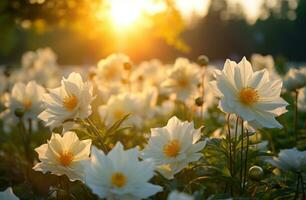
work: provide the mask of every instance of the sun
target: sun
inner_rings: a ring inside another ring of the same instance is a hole
[[[140,0],[128,0],[130,1],[124,0],[109,0],[110,6],[110,17],[112,21],[116,27],[128,27],[134,24],[139,20],[141,19],[141,16],[143,12],[143,8]]]
[[[164,1],[148,0],[102,0],[96,11],[96,16],[99,20],[104,21],[102,20],[108,19],[115,28],[118,29],[134,27],[140,24],[145,24],[148,22],[147,17],[163,11],[166,9],[166,5]]]

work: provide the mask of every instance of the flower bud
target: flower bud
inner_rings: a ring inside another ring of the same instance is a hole
[[[252,166],[249,170],[248,174],[250,179],[254,181],[260,181],[263,177],[264,173],[262,168],[258,166]]]
[[[25,112],[24,109],[20,108],[17,108],[14,113],[15,113],[15,116],[19,118],[22,118]]]
[[[203,105],[204,101],[202,97],[199,97],[195,99],[195,104],[200,107],[201,106]]]
[[[199,65],[203,67],[208,65],[209,61],[209,58],[205,55],[201,55],[199,56],[197,61]]]

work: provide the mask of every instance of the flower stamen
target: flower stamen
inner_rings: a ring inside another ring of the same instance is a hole
[[[111,181],[112,185],[116,187],[121,188],[126,184],[127,178],[123,173],[119,172],[115,172],[111,177]]]
[[[180,149],[181,148],[180,145],[179,141],[175,139],[176,140],[171,140],[168,144],[164,145],[163,150],[164,154],[168,157],[173,157],[171,158],[178,156]]]
[[[239,93],[239,98],[240,102],[246,105],[250,105],[254,103],[258,102],[259,98],[259,96],[257,90],[254,89],[250,87],[244,87],[246,88],[242,88]]]
[[[74,157],[72,153],[70,152],[62,152],[60,155],[59,160],[60,164],[66,167],[70,165],[72,162]]]
[[[78,100],[76,96],[75,95],[72,95],[64,97],[63,101],[63,105],[68,111],[72,111],[77,105],[78,104]]]
[[[32,106],[32,101],[29,99],[24,99],[23,104],[25,110],[30,110]]]

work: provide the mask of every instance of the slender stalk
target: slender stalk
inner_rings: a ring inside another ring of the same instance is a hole
[[[245,185],[247,177],[247,161],[248,157],[249,143],[249,137],[248,130],[246,130],[247,138],[246,148],[245,157],[245,161],[244,166],[245,164],[244,168],[245,166],[244,170],[244,174],[243,189],[243,194],[245,190]]]
[[[205,68],[203,68],[202,71],[202,75],[201,79],[202,77],[201,81],[202,83],[201,85],[202,90],[201,94],[203,102],[204,100],[205,90]],[[201,116],[201,123],[204,119],[204,115],[203,111],[204,101],[203,103],[201,106],[201,113],[200,118]]]
[[[306,198],[305,194],[304,185],[304,179],[302,173],[298,174],[300,175],[301,184],[302,190],[302,199],[306,199],[305,196]]]
[[[301,175],[297,174],[297,181],[296,190],[295,194],[294,199],[297,199],[299,195],[299,186],[300,180],[300,176]]]
[[[228,135],[229,141],[228,139],[229,149],[229,166],[231,177],[233,177],[233,165],[232,150],[232,140],[231,136],[230,123],[230,116],[232,115],[228,114],[227,121]],[[232,184],[230,188],[231,195],[233,195],[233,189]]]
[[[295,142],[295,146],[297,145],[298,139],[298,96],[299,94],[298,90],[295,90],[294,94],[295,92],[294,107],[294,126]]]
[[[231,177],[233,175],[232,172],[232,150],[231,137],[230,122],[230,116],[232,115],[228,114],[227,121],[228,136],[229,140],[228,138],[229,150],[229,163],[231,165],[229,165]]]
[[[108,152],[108,148],[107,147],[104,143],[103,139],[104,139],[101,135],[99,130],[92,121],[88,118],[86,120],[90,125],[96,133],[98,140],[102,147],[104,152],[106,153]]]
[[[23,141],[24,151],[27,163],[25,171],[25,176],[24,174],[25,182],[27,183],[29,179],[30,172],[29,170],[29,166],[28,166],[31,161],[29,155],[28,151],[29,147],[28,149],[28,144],[27,144],[28,142],[26,129],[24,125],[23,119],[22,117],[18,117],[19,121],[19,124],[20,130],[22,133],[23,137]]]
[[[32,127],[32,121],[31,117],[28,121],[28,127],[29,125],[28,129],[27,140],[27,145],[26,143],[27,147],[27,153],[30,155],[28,155],[30,159],[30,164],[33,164],[33,159],[31,151],[31,143]]]
[[[240,154],[241,152],[240,159],[240,188],[242,193],[243,190],[243,184],[242,186],[243,182],[243,159],[244,143],[244,132],[243,121],[241,118],[241,150]]]
[[[92,121],[88,118],[86,120],[94,130],[96,132],[97,136],[100,136],[100,131],[99,130]]]
[[[28,132],[30,136],[32,133],[32,121],[31,117],[28,121],[29,127],[28,131],[29,130]]]
[[[235,165],[237,161],[236,159],[237,159],[236,151],[237,149],[236,150],[237,142],[238,129],[239,121],[239,117],[237,116],[236,120],[234,137],[234,141],[233,154],[234,159],[233,164],[233,174],[237,173],[236,172],[236,168]]]

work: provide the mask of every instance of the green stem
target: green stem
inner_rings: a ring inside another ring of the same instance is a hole
[[[22,117],[18,117],[19,121],[19,126],[20,130],[22,133],[23,143],[24,151],[27,163],[26,165],[25,174],[25,182],[28,182],[29,176],[30,171],[29,170],[30,159],[28,151],[27,136],[26,129],[23,122],[23,118]]]
[[[33,159],[31,149],[31,143],[32,127],[32,119],[29,119],[28,121],[29,129],[28,127],[27,141],[26,146],[27,144],[27,153],[30,160],[30,164],[32,165],[33,163]]]
[[[234,159],[233,166],[234,164],[233,171],[234,176],[236,172],[236,168],[235,165],[237,161],[236,159],[237,159],[236,151],[237,149],[236,150],[237,142],[238,129],[239,121],[239,117],[237,116],[236,120],[235,129],[234,142],[233,153]]]
[[[302,190],[302,199],[305,199],[305,195],[304,184],[304,179],[302,173],[300,173],[300,177]]]
[[[297,174],[297,182],[295,194],[294,199],[297,199],[299,195],[299,186],[300,180],[300,176],[301,175]]]
[[[97,136],[101,136],[99,129],[98,129],[92,121],[88,118],[86,120],[94,130],[95,131]]]
[[[243,121],[241,118],[241,150],[240,155],[241,153],[240,158],[240,188],[242,193],[243,191],[243,184],[242,186],[243,182],[243,159],[244,143],[244,132]]]
[[[294,126],[295,142],[295,146],[297,146],[298,138],[298,94],[299,94],[298,90],[295,90],[295,94],[294,107]]]
[[[229,149],[229,166],[231,177],[233,177],[233,166],[232,151],[232,140],[231,136],[230,123],[230,116],[232,115],[228,114],[227,123],[228,132],[228,136],[229,140],[228,139]],[[231,196],[233,193],[233,189],[232,184],[230,188]]]
[[[244,166],[245,164],[244,168],[245,166],[244,170],[244,174],[243,189],[243,194],[245,190],[245,186],[247,177],[247,164],[248,158],[249,142],[249,137],[248,130],[246,130],[247,138],[246,150],[245,155],[245,161]]]
[[[86,120],[94,130],[96,133],[97,139],[98,137],[98,142],[100,143],[102,148],[105,153],[109,152],[108,151],[108,148],[107,147],[104,143],[104,139],[100,131],[99,130],[92,121],[88,118]]]
[[[204,118],[203,110],[204,102],[205,88],[205,70],[203,67],[202,77],[202,81],[201,79],[202,83],[201,86],[202,90],[202,94],[201,94],[203,102],[203,104],[201,106],[201,122],[203,122]]]

